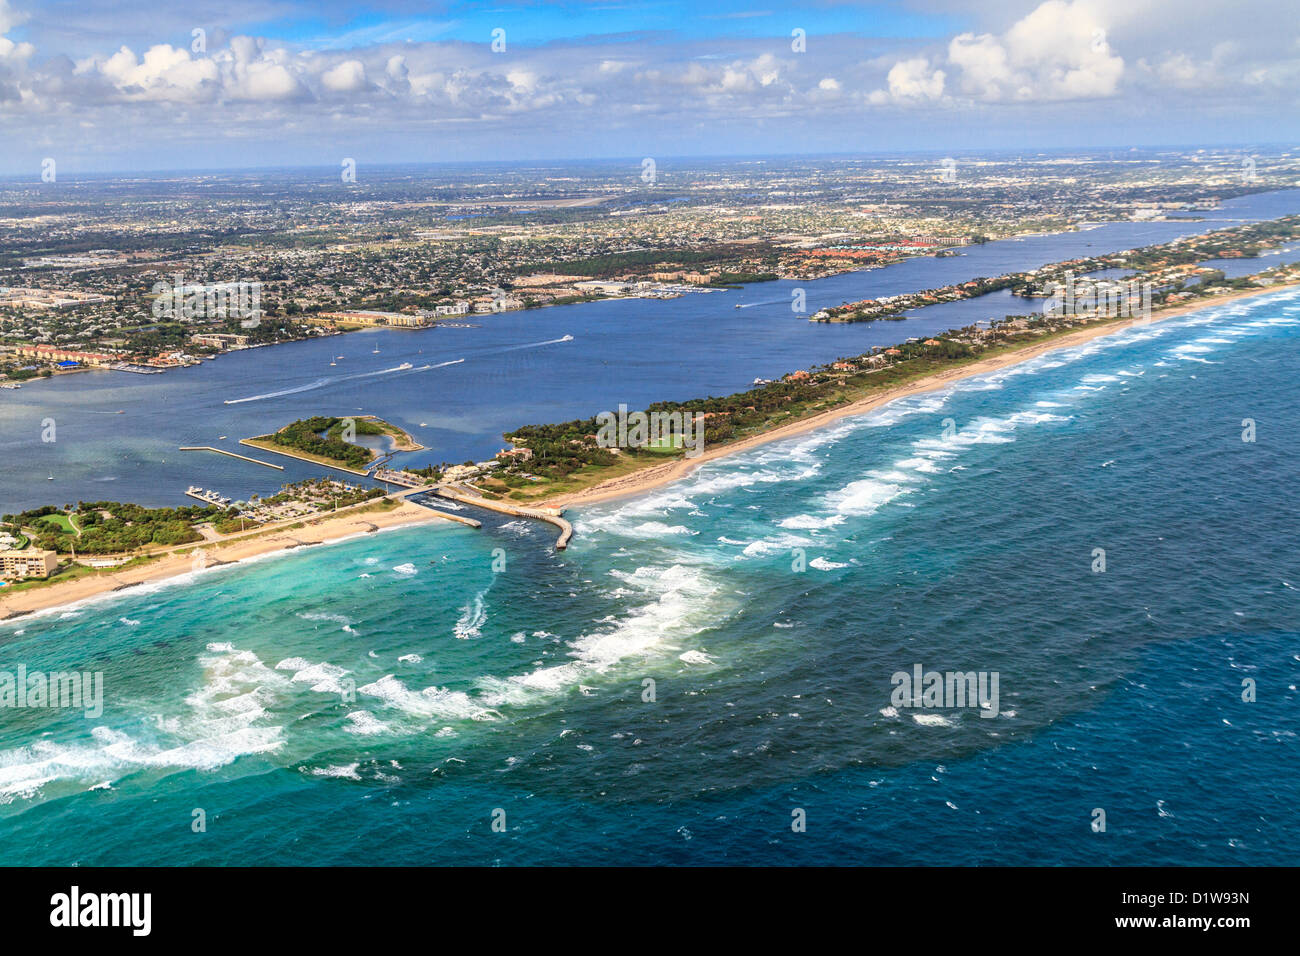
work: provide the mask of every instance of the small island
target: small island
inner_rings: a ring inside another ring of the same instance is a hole
[[[362,475],[367,474],[375,461],[390,453],[416,451],[424,448],[406,431],[374,415],[348,417],[317,416],[292,422],[273,433],[241,440],[240,444]],[[391,443],[387,453],[355,443],[355,438],[362,435],[373,436],[387,436]]]

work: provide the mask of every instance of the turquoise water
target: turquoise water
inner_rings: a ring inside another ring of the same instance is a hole
[[[479,531],[439,524],[392,531],[196,575],[67,611],[0,625],[0,670],[74,668],[104,672],[105,711],[97,721],[69,711],[0,710],[0,864],[745,863],[1296,863],[1300,559],[1296,558],[1300,293],[1284,293],[1122,333],[726,460],[646,496],[581,511],[569,552],[551,552],[552,528],[501,519]],[[999,674],[999,710],[894,707],[891,675],[914,667]],[[1090,830],[1094,808],[1106,810],[1107,832]],[[1256,681],[1258,700],[1242,702],[1242,679]],[[806,811],[808,832],[791,831],[793,810]],[[205,811],[207,832],[192,832],[195,809]],[[1248,417],[1258,440],[1241,440]]]

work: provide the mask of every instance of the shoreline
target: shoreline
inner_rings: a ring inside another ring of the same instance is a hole
[[[848,418],[868,413],[898,399],[937,390],[961,380],[998,371],[1060,349],[1070,348],[1141,325],[1153,324],[1231,302],[1296,289],[1296,284],[1281,284],[1267,288],[1244,290],[1154,312],[1149,319],[1141,317],[1086,326],[1045,342],[1031,343],[1006,353],[916,380],[738,441],[715,447],[692,459],[678,459],[605,481],[582,490],[537,500],[535,506],[570,508],[602,503],[640,494],[687,477],[702,465],[773,442],[795,437]]]
[[[695,459],[675,459],[577,491],[531,502],[526,507],[537,509],[580,507],[638,495],[689,476],[701,465],[784,439],[796,437],[845,419],[868,413],[901,398],[941,389],[961,380],[995,372],[1057,350],[1074,347],[1140,325],[1152,324],[1232,302],[1298,288],[1292,284],[1237,292],[1163,310],[1150,316],[1102,323],[949,370],[939,372],[741,440],[712,448]],[[201,549],[207,556],[204,569],[234,564],[306,547],[332,543],[360,535],[450,519],[445,514],[400,500],[392,511],[323,517],[294,529],[292,521],[282,529],[263,528],[262,533],[215,543],[196,542],[171,549],[152,562],[120,571],[105,571],[69,581],[7,594],[0,590],[0,625],[74,606],[144,585],[176,579],[195,572],[193,552]]]
[[[445,520],[438,511],[403,501],[390,511],[324,517],[296,528],[291,523],[284,528],[229,541],[212,543],[198,542],[183,546],[147,563],[118,571],[107,570],[68,581],[7,594],[0,590],[0,624],[8,624],[56,610],[77,607],[88,602],[142,586],[177,579],[200,570],[207,570],[292,551],[299,548],[330,544],[361,535]],[[202,550],[206,556],[204,563],[196,568],[193,553]]]

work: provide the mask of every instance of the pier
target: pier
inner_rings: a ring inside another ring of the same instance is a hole
[[[178,450],[185,451],[209,451],[239,459],[274,469],[284,471],[283,466],[277,465],[211,446],[181,446]]]

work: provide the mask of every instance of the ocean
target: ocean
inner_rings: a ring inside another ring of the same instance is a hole
[[[84,606],[0,624],[0,670],[103,672],[104,713],[94,720],[75,710],[5,709],[0,727],[0,863],[68,865],[679,864],[1294,864],[1300,861],[1295,769],[1300,671],[1300,556],[1296,553],[1300,294],[1291,290],[1129,330],[706,465],[689,478],[638,497],[581,509],[569,551],[554,553],[552,527],[490,517],[481,531],[442,523],[382,532],[131,590]],[[996,677],[996,707],[920,706],[895,694],[896,676],[918,668]]]

